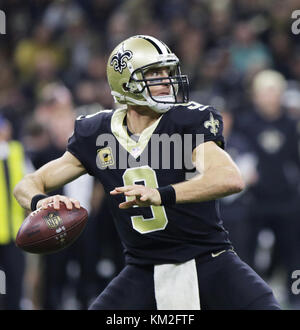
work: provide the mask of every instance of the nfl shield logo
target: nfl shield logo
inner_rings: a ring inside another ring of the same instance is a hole
[[[49,213],[47,216],[43,217],[47,225],[50,229],[55,229],[59,227],[62,223],[62,219],[59,217],[58,213]]]

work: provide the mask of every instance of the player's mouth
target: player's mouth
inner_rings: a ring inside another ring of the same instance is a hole
[[[156,92],[157,96],[163,96],[170,95],[171,93],[170,88],[162,88],[161,90]]]

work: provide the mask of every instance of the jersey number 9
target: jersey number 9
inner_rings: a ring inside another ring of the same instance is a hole
[[[141,215],[131,216],[132,225],[134,229],[138,231],[139,233],[144,234],[160,230],[164,230],[168,222],[167,216],[165,210],[164,206],[150,206],[152,214],[152,218],[145,218]],[[151,188],[158,188],[157,178],[154,170],[148,166],[142,166],[137,168],[131,168],[126,170],[123,175],[123,179],[124,185],[129,185],[140,184],[142,181],[145,186]],[[126,196],[126,201],[132,200],[135,196]]]

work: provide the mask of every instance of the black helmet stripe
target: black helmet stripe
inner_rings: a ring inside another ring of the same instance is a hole
[[[150,42],[157,50],[159,54],[163,54],[163,53],[159,46],[151,39],[143,36],[142,38]]]
[[[139,35],[138,37],[142,38],[150,42],[157,50],[159,54],[163,54],[172,53],[168,46],[163,42],[153,37],[145,35]]]
[[[161,42],[166,48],[168,53],[171,53],[171,51],[169,47],[162,41]]]

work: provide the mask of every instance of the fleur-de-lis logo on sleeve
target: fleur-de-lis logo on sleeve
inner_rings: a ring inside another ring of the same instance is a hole
[[[214,135],[216,136],[217,132],[218,134],[219,127],[220,123],[219,125],[219,120],[215,120],[212,113],[210,113],[210,115],[209,120],[208,120],[204,122],[204,127],[208,129],[209,128],[210,128],[210,132]]]
[[[123,70],[127,67],[127,63],[125,60],[126,58],[127,62],[129,60],[131,59],[133,54],[132,53],[130,50],[125,50],[120,49],[117,53],[112,56],[111,60],[110,65],[113,66],[114,70],[120,72],[121,74]]]

